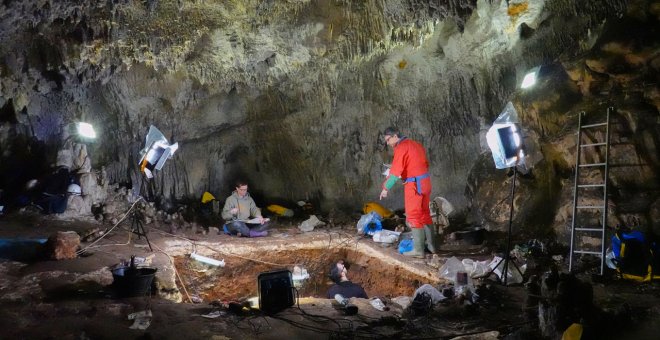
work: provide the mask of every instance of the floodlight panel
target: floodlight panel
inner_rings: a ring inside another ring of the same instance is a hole
[[[163,152],[155,166],[156,171],[157,170],[161,170],[164,165],[166,160],[170,157],[171,153],[171,149],[168,147],[169,148],[165,148]]]
[[[520,130],[514,123],[509,123],[505,124],[494,124],[488,131],[486,136],[487,138],[488,145],[491,150],[494,162],[497,169],[502,169],[515,166],[523,162],[524,153],[522,151],[522,138],[520,134]]]
[[[536,72],[531,72],[527,74],[526,74],[521,85],[522,90],[523,89],[526,89],[532,87],[536,82]]]
[[[79,136],[92,139],[96,138],[96,134],[94,129],[92,125],[88,123],[82,122],[76,123],[77,127],[77,131]]]
[[[513,126],[508,126],[501,128],[497,129],[498,134],[499,138],[499,146],[503,155],[507,159],[514,157],[519,153],[517,151],[520,147],[520,139],[518,136],[518,134]]]
[[[162,133],[155,126],[151,125],[145,139],[145,146],[140,153],[142,156],[139,162],[140,170],[149,178],[153,178],[153,173],[157,170],[161,170],[163,167],[167,159],[172,158],[173,154],[178,148],[178,143],[170,144]]]
[[[540,70],[540,66],[537,66],[530,70],[524,77],[521,86],[522,89],[526,89],[531,87],[535,85],[537,80],[538,75]]]
[[[158,161],[162,156],[166,148],[161,147],[155,143],[145,156],[146,161],[151,165],[155,165]]]

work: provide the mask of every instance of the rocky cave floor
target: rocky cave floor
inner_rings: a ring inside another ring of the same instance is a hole
[[[526,285],[503,286],[492,281],[473,280],[480,298],[472,305],[464,297],[447,299],[426,313],[416,313],[393,302],[397,296],[412,296],[416,288],[425,283],[440,287],[448,287],[438,276],[438,265],[450,257],[484,259],[491,256],[489,247],[455,249],[423,260],[405,258],[397,253],[395,247],[385,248],[368,239],[355,237],[353,226],[318,228],[310,233],[301,233],[293,223],[280,223],[267,237],[253,239],[214,235],[203,228],[180,231],[175,235],[169,233],[170,226],[150,224],[146,226],[153,253],[144,240],[128,232],[129,222],[124,222],[77,258],[64,260],[17,259],[4,251],[0,264],[0,339],[203,339],[410,338],[454,338],[461,335],[482,339],[537,339],[548,325],[539,324],[539,308],[530,302]],[[656,283],[639,283],[617,280],[591,283],[591,275],[581,274],[578,278],[593,285],[594,314],[585,326],[585,338],[656,339],[660,331],[660,286]],[[233,304],[256,294],[258,273],[276,269],[274,264],[303,264],[312,276],[301,288],[299,304],[271,316]],[[110,226],[94,221],[63,220],[45,216],[17,214],[0,216],[0,240],[45,239],[59,231],[73,231],[85,236],[91,230],[107,230]],[[359,309],[358,315],[345,316],[333,300],[322,298],[328,286],[326,269],[336,258],[347,258],[355,263],[348,276],[355,282],[363,284],[369,296],[381,298],[390,309],[386,311],[375,310],[367,299],[351,299]],[[111,287],[113,279],[110,268],[132,256],[145,259],[158,269],[156,280],[157,292],[150,296],[118,298]],[[128,314],[147,310],[153,312],[146,329],[132,329]],[[226,261],[223,268],[203,265],[189,257],[192,251]],[[80,247],[85,248],[91,244],[83,241]]]

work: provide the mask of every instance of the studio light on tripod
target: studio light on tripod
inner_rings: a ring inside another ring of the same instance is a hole
[[[502,111],[486,134],[488,146],[491,150],[496,168],[498,169],[513,168],[513,174],[511,183],[509,220],[508,227],[506,249],[502,259],[493,267],[488,275],[492,274],[501,264],[502,266],[500,281],[506,286],[509,282],[509,276],[513,274],[509,267],[510,260],[520,276],[520,280],[522,280],[523,274],[519,267],[510,258],[514,205],[517,171],[517,167],[525,167],[525,156],[522,136],[516,109],[511,102],[508,102],[503,111]]]
[[[146,137],[145,146],[140,152],[141,156],[139,163],[139,170],[149,178],[153,178],[153,172],[156,170],[161,170],[167,159],[171,158],[178,149],[178,143],[170,144],[160,130],[158,130],[155,126],[151,125]]]

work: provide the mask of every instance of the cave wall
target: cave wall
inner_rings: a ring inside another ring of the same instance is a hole
[[[660,188],[658,180],[658,136],[660,136],[658,76],[658,5],[642,6],[638,3],[630,3],[626,15],[604,24],[601,36],[592,39],[588,50],[578,57],[560,61],[547,68],[545,79],[533,89],[516,92],[513,100],[522,120],[534,165],[530,174],[519,179],[515,202],[514,229],[521,238],[542,237],[553,237],[564,243],[568,243],[573,215],[573,189],[575,172],[578,114],[584,111],[586,124],[605,122],[608,108],[612,108],[610,122],[608,227],[622,226],[659,234],[658,211]],[[497,229],[508,222],[511,177],[505,172],[491,172],[489,154],[476,163],[470,177],[468,189],[474,219],[477,223]],[[580,205],[602,205],[602,190],[582,190]],[[604,162],[604,153],[593,148],[583,148],[582,164]],[[602,183],[602,172],[582,168],[580,184]],[[599,210],[580,215],[587,218],[578,221],[577,226],[596,227],[602,223]],[[604,141],[603,129],[583,133],[583,144]],[[582,242],[598,244],[597,238],[584,237]]]
[[[578,111],[607,100],[630,99],[630,87],[636,78],[624,82],[611,74],[657,76],[657,39],[647,32],[636,44],[622,35],[628,25],[639,24],[648,31],[657,26],[658,8],[657,1],[487,1],[463,0],[441,1],[249,1],[117,1],[92,4],[76,1],[5,1],[2,5],[0,105],[3,109],[0,145],[7,151],[17,134],[53,145],[65,123],[85,118],[99,128],[98,142],[88,146],[94,168],[104,167],[111,182],[128,183],[148,197],[198,198],[205,189],[224,197],[237,175],[248,179],[259,202],[313,200],[324,208],[358,209],[367,200],[375,200],[380,189],[382,163],[390,163],[391,155],[381,140],[380,130],[396,124],[404,133],[427,146],[435,194],[449,199],[469,220],[496,230],[503,227],[501,196],[506,194],[506,175],[492,169],[483,140],[484,131],[510,99],[520,109],[528,138],[534,149],[537,180],[521,183],[519,220],[530,228],[561,233],[566,223],[565,204],[571,197],[571,134]],[[182,147],[149,184],[137,171],[138,152],[151,123]],[[657,144],[657,97],[642,94],[646,118],[638,118],[637,106],[628,109],[629,125],[644,121],[645,136],[633,138],[643,146],[632,151],[649,162],[650,169],[657,169],[657,160],[648,154]],[[558,82],[533,96],[516,89],[526,70],[540,64],[555,65]],[[401,186],[383,203],[392,208],[402,208]],[[638,184],[657,181],[647,170]],[[649,191],[647,200],[657,207],[657,192]],[[614,40],[623,51],[607,44]]]

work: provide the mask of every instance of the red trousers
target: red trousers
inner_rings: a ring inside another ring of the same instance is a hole
[[[421,179],[421,195],[417,191],[417,186],[415,182],[409,182],[404,184],[404,196],[406,220],[411,228],[423,228],[424,226],[433,224],[432,218],[431,218],[429,205],[431,192],[432,191],[430,178]]]

